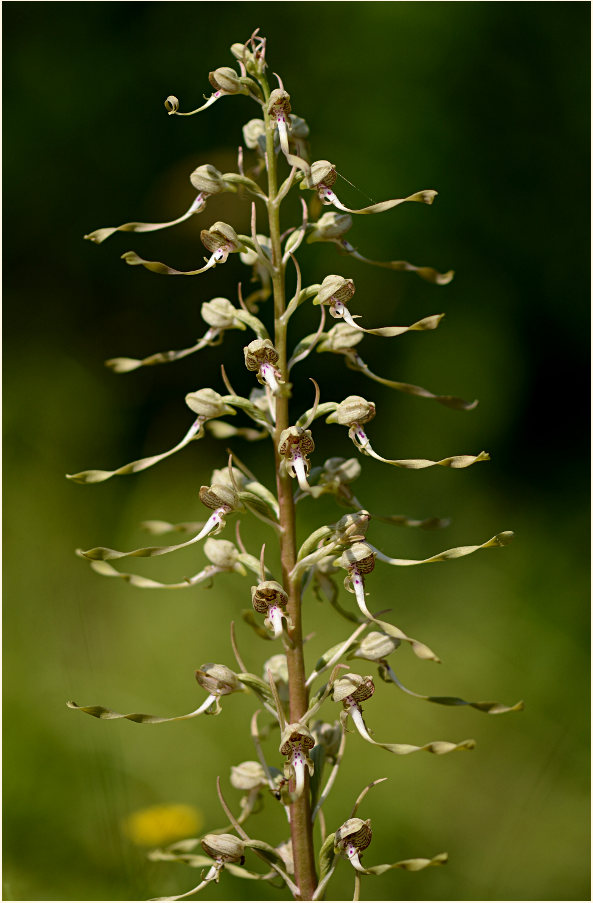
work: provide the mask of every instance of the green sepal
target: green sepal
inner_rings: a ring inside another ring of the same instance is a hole
[[[320,881],[329,873],[333,866],[336,858],[334,848],[335,832],[328,835],[321,848],[319,854],[319,877]]]
[[[273,695],[268,684],[260,678],[250,673],[237,674],[238,679],[258,696],[262,701],[274,703]]]
[[[436,866],[446,864],[448,860],[447,852],[438,854],[431,859],[421,858],[417,858],[402,860],[392,864],[383,864],[365,869],[366,874],[377,876],[393,869],[401,869],[409,871],[418,871],[430,866]]]

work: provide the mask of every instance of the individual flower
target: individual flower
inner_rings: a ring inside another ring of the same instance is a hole
[[[360,861],[360,855],[370,844],[372,837],[371,823],[370,819],[365,820],[355,817],[349,819],[336,831],[334,841],[334,849],[348,859],[357,871],[366,872]]]
[[[270,340],[257,338],[244,348],[245,364],[248,370],[255,372],[258,380],[262,384],[268,386],[274,395],[278,394],[280,386],[284,381],[281,372],[276,366],[279,359],[278,353]]]
[[[277,450],[284,460],[284,465],[289,476],[297,479],[300,489],[304,492],[311,492],[307,479],[310,468],[309,454],[313,451],[315,447],[311,431],[302,427],[292,426],[283,431],[280,436]]]
[[[251,587],[252,604],[255,611],[266,615],[264,626],[271,631],[275,639],[282,635],[284,624],[287,620],[286,609],[288,602],[288,594],[278,582],[273,580],[268,580]]]
[[[290,779],[294,778],[295,784],[293,799],[299,798],[304,791],[305,773],[306,766],[310,774],[313,775],[314,765],[308,753],[314,747],[315,741],[310,731],[300,723],[289,723],[285,728],[282,734],[279,750],[282,755],[287,757],[285,768],[286,777]]]

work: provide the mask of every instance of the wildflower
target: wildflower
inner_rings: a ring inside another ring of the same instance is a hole
[[[286,611],[288,600],[288,595],[279,583],[273,580],[260,582],[257,586],[251,586],[252,605],[256,612],[266,614],[264,625],[271,630],[275,639],[281,635],[284,629],[283,622],[287,620]]]
[[[291,477],[296,478],[302,491],[309,492],[310,488],[307,480],[310,468],[310,462],[307,456],[316,448],[310,430],[295,426],[288,428],[281,433],[278,445],[278,452],[284,459],[284,464],[286,471]]]
[[[278,394],[280,385],[284,381],[280,370],[275,366],[280,358],[270,339],[261,339],[257,338],[244,348],[245,364],[248,370],[255,372],[258,380],[261,384],[268,386],[274,395]]]
[[[295,784],[293,799],[300,797],[304,790],[305,770],[305,765],[312,776],[314,769],[314,765],[308,754],[315,744],[315,740],[309,730],[300,723],[289,723],[285,728],[282,734],[279,750],[282,755],[288,757],[285,766],[285,772],[288,779],[294,778]]]
[[[348,819],[344,824],[343,823],[335,834],[334,845],[335,850],[340,853],[348,859],[356,870],[362,872],[366,872],[360,862],[360,855],[370,844],[372,837],[371,823],[370,818],[364,821],[357,817]]]

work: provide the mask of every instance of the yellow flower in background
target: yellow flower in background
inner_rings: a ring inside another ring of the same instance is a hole
[[[131,813],[123,822],[123,831],[133,843],[139,846],[156,846],[176,841],[198,833],[203,824],[203,817],[201,811],[192,806],[183,804],[160,804],[141,809]]]

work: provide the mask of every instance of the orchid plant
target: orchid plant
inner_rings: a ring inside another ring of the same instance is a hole
[[[342,356],[347,366],[379,384],[459,410],[471,410],[477,403],[375,375],[356,350],[365,335],[395,338],[408,332],[436,329],[442,315],[429,316],[406,326],[363,327],[355,310],[355,283],[348,275],[325,274],[320,281],[304,286],[296,253],[303,243],[323,242],[337,245],[346,269],[351,258],[396,271],[408,271],[437,286],[447,285],[454,274],[402,261],[372,261],[345,239],[354,215],[381,214],[403,203],[432,204],[437,193],[430,189],[356,209],[348,208],[336,195],[337,167],[326,160],[310,161],[307,123],[291,111],[291,99],[278,75],[276,87],[269,86],[265,39],[256,31],[247,42],[231,45],[236,68],[224,65],[208,75],[214,93],[194,111],[182,112],[177,97],[169,96],[164,104],[170,116],[193,116],[231,95],[249,96],[258,115],[245,124],[236,172],[221,173],[211,164],[200,165],[189,177],[197,195],[186,212],[168,223],[131,222],[91,232],[86,238],[99,245],[117,232],[143,233],[173,227],[204,213],[222,192],[251,200],[251,233],[241,235],[227,222],[215,221],[199,235],[208,255],[204,264],[186,272],[126,251],[124,262],[159,274],[196,276],[223,264],[234,254],[251,271],[257,287],[244,298],[240,285],[236,302],[218,296],[203,303],[200,311],[207,330],[193,346],[143,357],[109,359],[106,365],[118,374],[178,360],[222,342],[228,329],[247,332],[243,364],[255,378],[249,398],[236,394],[222,366],[222,385],[191,390],[184,399],[194,418],[183,438],[167,451],[109,470],[87,470],[68,476],[77,483],[95,483],[147,469],[207,435],[218,439],[271,440],[276,470],[276,487],[267,486],[231,452],[199,492],[206,519],[182,524],[151,520],[144,525],[155,535],[181,530],[188,537],[180,543],[122,551],[101,547],[77,551],[99,575],[121,579],[138,588],[188,589],[232,573],[251,580],[251,609],[243,616],[259,637],[275,642],[278,651],[263,664],[263,677],[249,672],[242,660],[232,623],[230,635],[237,671],[222,663],[204,663],[194,674],[206,695],[189,715],[160,717],[68,702],[69,707],[102,719],[121,719],[152,724],[220,714],[225,696],[247,692],[255,703],[250,729],[255,758],[242,761],[231,769],[230,784],[243,792],[238,815],[228,806],[219,777],[217,793],[229,823],[201,837],[191,838],[151,852],[150,859],[182,862],[203,872],[196,887],[165,900],[185,900],[227,873],[243,878],[279,883],[297,900],[322,900],[334,871],[343,859],[353,871],[355,900],[360,898],[361,879],[395,869],[417,870],[445,863],[447,854],[374,865],[363,862],[372,838],[371,822],[356,815],[374,781],[362,789],[341,824],[327,825],[323,808],[337,780],[347,741],[353,730],[367,743],[399,756],[426,750],[437,755],[473,749],[474,740],[432,741],[419,746],[375,739],[362,711],[375,692],[374,677],[353,672],[345,662],[356,658],[377,665],[379,678],[407,694],[442,705],[468,705],[490,715],[519,710],[522,706],[418,694],[402,685],[388,660],[404,642],[422,660],[440,661],[430,648],[367,607],[365,584],[377,564],[407,567],[454,559],[509,543],[513,533],[502,532],[483,543],[449,549],[419,561],[390,557],[366,537],[373,518],[351,489],[361,470],[360,457],[368,456],[393,467],[417,470],[437,466],[462,469],[488,459],[488,453],[454,455],[438,460],[384,457],[375,450],[366,431],[376,412],[375,404],[359,394],[324,402],[315,380],[313,405],[303,413],[290,410],[292,371],[314,352]],[[301,600],[309,589],[351,624],[349,633],[325,651],[312,669],[305,664]],[[113,562],[166,555],[199,543],[207,562],[193,576],[167,584],[119,569]],[[317,499],[330,494],[346,513],[297,543],[296,505],[305,498]],[[273,575],[265,563],[265,549],[248,549],[237,525],[233,540],[228,521],[235,516],[259,518],[269,529],[280,553],[281,572]],[[355,454],[315,462],[314,423],[320,418],[347,429]],[[247,820],[265,799],[285,812],[288,838],[262,840],[248,834]],[[291,316],[305,303],[320,307],[318,329],[288,346]],[[301,191],[301,221],[287,229],[280,226],[281,202],[294,190]],[[445,522],[392,515],[376,519],[403,527],[440,527]],[[343,570],[345,590],[355,596],[355,613],[341,604],[337,579]],[[315,850],[312,828],[320,823],[321,845]],[[244,866],[248,857],[261,859],[264,869]],[[239,413],[252,423],[236,426],[230,421]],[[273,310],[268,317],[258,310],[270,298]],[[293,295],[286,290],[289,276],[297,283]],[[257,229],[262,213],[267,221],[263,233]],[[315,218],[322,205],[333,209]],[[275,728],[279,738],[267,749]],[[328,721],[318,718],[324,705]],[[329,328],[327,315],[338,322]]]

